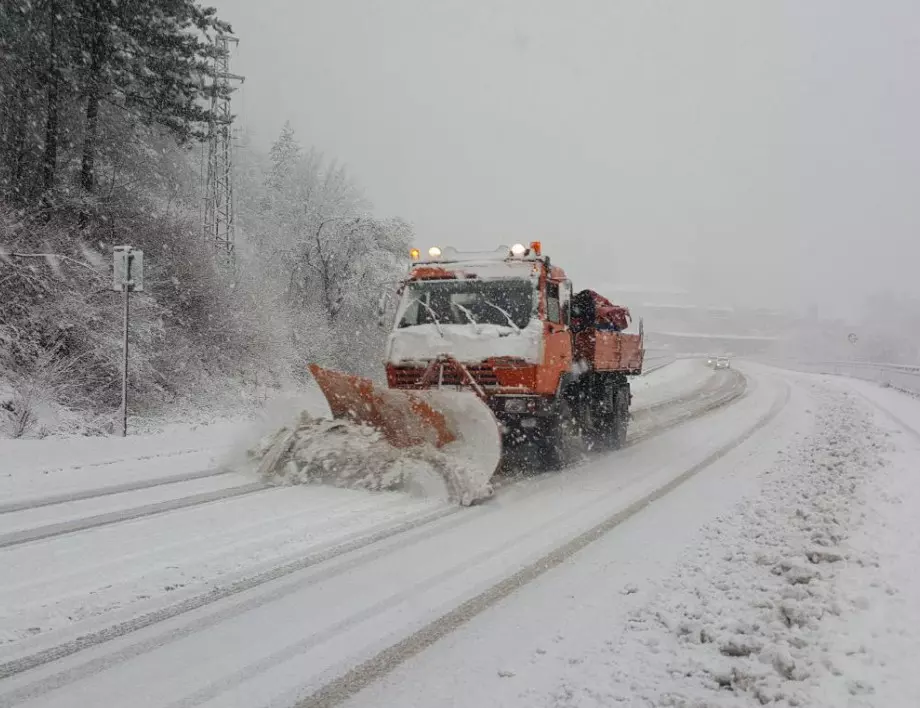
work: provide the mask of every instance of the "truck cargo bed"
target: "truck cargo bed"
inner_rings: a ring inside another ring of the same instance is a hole
[[[644,356],[642,335],[590,328],[578,333],[575,337],[576,358],[586,363],[591,369],[601,372],[618,372],[630,375],[641,374]]]

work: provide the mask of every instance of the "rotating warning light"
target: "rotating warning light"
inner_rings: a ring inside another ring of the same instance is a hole
[[[542,246],[540,241],[532,241],[530,244],[530,250],[534,255],[539,256],[541,255]]]
[[[428,251],[428,255],[432,258],[437,258],[441,256],[442,252],[440,248],[436,246],[431,246]]]
[[[511,254],[517,257],[520,257],[524,255],[527,249],[523,244],[517,243],[512,246],[510,250],[511,250]]]
[[[414,261],[415,261],[419,260],[420,256],[420,250],[417,248],[413,248],[411,249],[410,250],[410,258]]]

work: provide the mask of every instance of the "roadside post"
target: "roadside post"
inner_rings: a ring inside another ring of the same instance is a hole
[[[125,437],[127,433],[128,389],[129,321],[129,292],[143,292],[143,251],[135,249],[130,246],[116,246],[114,250],[114,267],[113,290],[123,292],[123,349],[121,405],[120,413],[121,429],[121,436]]]

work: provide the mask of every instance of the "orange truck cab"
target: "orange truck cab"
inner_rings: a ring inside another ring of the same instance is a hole
[[[400,300],[386,350],[387,383],[390,388],[407,389],[471,385],[482,396],[500,422],[506,447],[530,441],[553,449],[566,426],[575,425],[595,443],[617,447],[625,440],[630,395],[627,376],[641,373],[643,358],[642,334],[621,332],[625,311],[589,290],[574,295],[572,284],[565,272],[542,253],[538,241],[526,246],[519,244],[489,252],[466,253],[450,248],[431,248],[426,259],[414,248],[409,272],[399,288]],[[460,367],[437,365],[443,360],[459,363]],[[432,364],[440,367],[432,376]]]

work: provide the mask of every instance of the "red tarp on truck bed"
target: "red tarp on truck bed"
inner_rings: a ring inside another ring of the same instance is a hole
[[[627,334],[622,331],[628,327],[631,320],[629,310],[625,307],[615,305],[594,291],[584,290],[573,296],[572,326],[575,337],[575,359],[587,364],[593,370],[636,374],[641,373],[643,361],[643,342],[641,334]]]
[[[593,299],[595,313],[594,317],[595,321],[595,326],[599,329],[614,329],[618,331],[626,329],[629,325],[631,318],[628,308],[611,303],[608,299],[591,290],[586,290],[581,292],[588,294]]]

